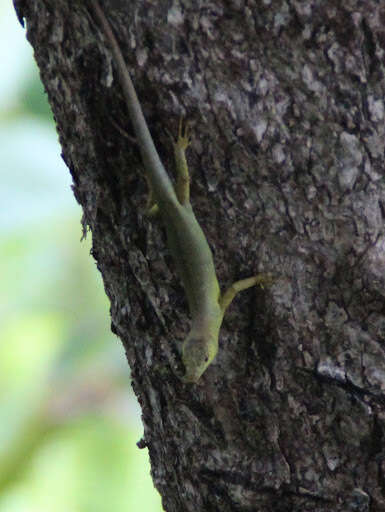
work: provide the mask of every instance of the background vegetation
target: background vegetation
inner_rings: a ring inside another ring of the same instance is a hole
[[[151,484],[147,451],[135,447],[142,434],[139,409],[130,386],[129,371],[121,343],[110,333],[108,305],[99,274],[90,255],[90,237],[81,243],[81,212],[72,194],[70,175],[60,158],[60,150],[53,122],[24,31],[17,21],[11,0],[0,0],[0,60],[2,64],[2,77],[0,81],[0,232],[0,500],[0,512],[81,512],[142,510],[161,512],[160,497]]]

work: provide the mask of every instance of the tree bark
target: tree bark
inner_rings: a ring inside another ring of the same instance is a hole
[[[19,19],[27,19],[27,30],[56,121],[64,158],[72,174],[74,194],[84,210],[84,225],[92,230],[93,252],[111,303],[112,329],[124,343],[132,375],[133,387],[143,410],[144,436],[142,444],[149,448],[153,479],[167,511],[385,511],[385,371],[384,100],[385,4],[374,0],[273,0],[227,1],[105,0],[102,5],[121,45],[159,152],[168,169],[172,168],[172,153],[166,129],[174,134],[181,113],[193,123],[193,142],[188,155],[192,177],[192,203],[214,252],[221,287],[260,271],[269,271],[277,278],[271,289],[246,291],[236,299],[222,326],[219,355],[197,385],[183,385],[178,378],[178,348],[190,325],[185,298],[169,257],[162,229],[144,216],[146,190],[139,153],[131,137],[130,124],[109,49],[86,0],[14,0]]]

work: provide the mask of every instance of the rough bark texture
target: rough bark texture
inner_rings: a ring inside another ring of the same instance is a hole
[[[168,256],[162,229],[143,216],[146,191],[137,147],[123,133],[130,125],[107,45],[83,0],[15,0],[19,17],[27,20],[28,34],[56,120],[65,160],[73,176],[75,196],[84,209],[84,222],[92,230],[93,252],[111,302],[112,328],[123,340],[132,373],[133,386],[143,410],[144,440],[150,451],[153,477],[167,511],[385,511],[385,371],[384,100],[385,4],[374,0],[209,0],[111,0],[102,2],[123,49],[159,151],[169,169],[173,165],[166,129],[174,132],[181,112],[193,122],[194,141],[189,153],[193,205],[214,250],[219,279],[223,285],[262,270],[278,276],[270,290],[251,290],[240,295],[224,321],[218,358],[197,386],[183,386],[173,372],[175,355],[189,324],[185,298]]]

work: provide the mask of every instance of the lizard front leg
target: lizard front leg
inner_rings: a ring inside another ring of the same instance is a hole
[[[235,282],[223,293],[219,299],[219,304],[224,315],[228,307],[231,303],[234,298],[239,292],[256,285],[260,285],[262,287],[269,285],[272,281],[272,277],[268,274],[257,274],[257,275],[241,280]]]

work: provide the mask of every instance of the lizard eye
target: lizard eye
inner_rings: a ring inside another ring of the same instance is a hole
[[[208,358],[209,359],[207,355],[204,360],[206,362],[208,362]]]

